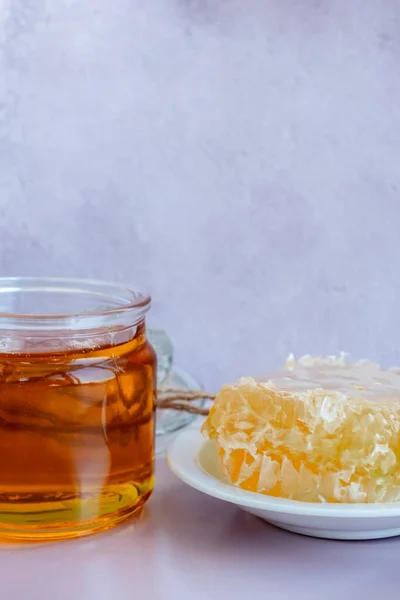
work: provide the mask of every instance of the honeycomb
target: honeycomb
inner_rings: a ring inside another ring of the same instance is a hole
[[[309,502],[359,503],[400,501],[400,368],[386,369],[365,361],[350,363],[344,354],[339,357],[317,358],[306,356],[298,360],[291,356],[282,370],[260,378],[244,377],[233,385],[225,385],[220,391],[202,428],[203,435],[216,441],[221,471],[232,484],[246,490],[273,496]]]

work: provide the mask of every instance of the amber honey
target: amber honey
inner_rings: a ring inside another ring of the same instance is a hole
[[[74,537],[107,528],[138,512],[151,493],[153,484],[155,365],[155,353],[146,339],[143,321],[133,329],[133,337],[121,343],[82,344],[77,348],[64,351],[44,351],[33,346],[33,351],[0,352],[0,536],[29,539]]]

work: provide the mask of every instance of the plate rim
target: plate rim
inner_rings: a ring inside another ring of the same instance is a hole
[[[200,424],[194,423],[179,433],[167,450],[166,457],[167,463],[170,469],[178,478],[191,487],[208,495],[228,502],[235,505],[272,512],[306,516],[316,516],[336,518],[387,518],[400,517],[400,502],[384,503],[324,503],[306,502],[275,497],[244,490],[215,478],[202,469],[198,460],[199,453],[203,446],[209,441],[200,434]]]

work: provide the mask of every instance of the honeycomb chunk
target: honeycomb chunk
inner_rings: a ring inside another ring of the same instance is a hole
[[[246,490],[279,497],[312,502],[387,502],[400,501],[400,369],[384,369],[366,361],[351,363],[343,356],[321,359],[305,356],[297,361],[291,355],[283,369],[264,378],[242,378],[236,385],[225,385],[220,391],[202,428],[203,436],[216,440],[221,470],[231,483]]]

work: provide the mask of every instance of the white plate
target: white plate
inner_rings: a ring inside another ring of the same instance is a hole
[[[400,535],[400,503],[348,504],[310,503],[278,498],[242,490],[228,483],[221,474],[218,466],[216,448],[213,442],[205,440],[200,434],[199,426],[191,426],[179,434],[172,444],[167,454],[168,466],[180,479],[195,489],[214,497],[239,506],[244,510],[278,527],[304,535],[323,538],[349,540],[362,540],[384,538]]]

